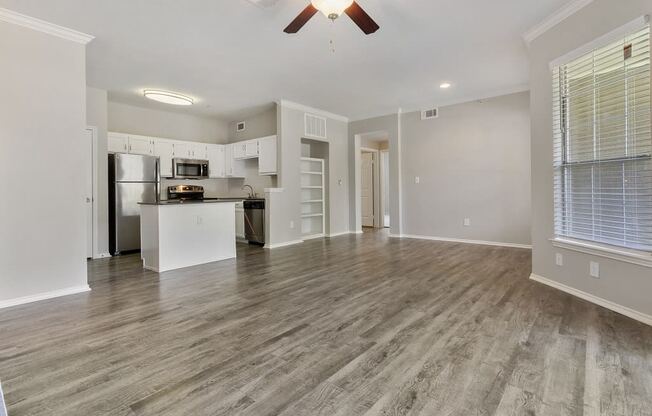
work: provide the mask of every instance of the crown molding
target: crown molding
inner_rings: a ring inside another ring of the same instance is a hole
[[[528,46],[537,38],[567,18],[593,2],[593,0],[574,0],[569,3],[533,27],[523,34],[523,39]]]
[[[71,41],[86,45],[95,38],[90,35],[67,28],[26,15],[4,8],[0,8],[0,20],[9,23],[25,27]]]
[[[283,107],[297,110],[309,113],[344,122],[349,122],[349,118],[344,116],[332,113],[322,110],[307,106],[287,100],[282,99],[278,101],[279,105]]]

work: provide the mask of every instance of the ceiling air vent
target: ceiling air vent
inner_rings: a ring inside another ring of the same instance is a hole
[[[241,132],[245,130],[246,129],[246,125],[244,121],[240,122],[239,121],[236,125],[236,130],[237,132]]]
[[[421,113],[421,119],[424,120],[433,119],[438,118],[439,115],[438,108],[433,108],[435,109],[422,110]]]
[[[305,114],[305,135],[308,137],[313,137],[318,138],[325,139],[327,138],[326,131],[326,118],[306,113]]]

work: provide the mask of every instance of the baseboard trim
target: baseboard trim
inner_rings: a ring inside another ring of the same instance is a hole
[[[49,299],[81,293],[91,291],[90,287],[86,285],[62,289],[23,297],[0,301],[0,309],[26,304]]]
[[[434,241],[449,242],[468,244],[480,245],[495,246],[513,248],[528,249],[532,249],[532,246],[523,244],[511,243],[489,241],[477,240],[471,240],[451,238],[442,237],[428,236],[405,234],[390,234],[390,237],[395,238],[402,238],[417,239]]]
[[[108,258],[112,257],[110,253],[106,252],[107,253],[99,253],[92,259],[99,259]]]
[[[566,285],[533,273],[530,276],[530,280],[532,280],[572,295],[605,308],[613,311],[643,323],[652,326],[652,316],[637,311],[627,307],[599,297],[572,287]]]
[[[347,235],[351,233],[350,231],[345,231],[343,232],[331,233],[327,236],[330,238],[336,237],[344,235]]]
[[[305,241],[303,240],[293,240],[295,241],[290,241],[281,243],[273,244],[267,244],[263,247],[266,249],[274,249],[303,243]]]

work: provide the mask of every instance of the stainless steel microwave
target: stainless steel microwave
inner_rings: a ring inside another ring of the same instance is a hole
[[[205,160],[174,158],[173,161],[173,177],[177,179],[207,179],[209,176],[209,162]]]

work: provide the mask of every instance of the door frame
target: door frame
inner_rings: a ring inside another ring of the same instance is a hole
[[[386,209],[385,202],[385,171],[389,171],[389,157],[390,149],[380,149],[379,152],[379,174],[380,214],[380,228],[387,228],[390,226],[385,224],[385,213]],[[384,154],[388,154],[388,162],[386,166],[383,162],[383,158]],[[386,184],[389,190],[389,183]],[[391,215],[390,217],[390,225],[391,223]]]
[[[364,147],[360,146],[360,156],[363,153],[372,153],[372,189],[373,195],[372,202],[373,228],[378,228],[382,227],[382,223],[379,217],[379,209],[381,201],[380,198],[379,186],[380,182],[379,169],[379,150],[377,149]],[[360,168],[363,166],[360,163]]]
[[[85,130],[87,131],[91,131],[92,135],[92,141],[91,145],[92,149],[90,164],[91,171],[93,176],[91,181],[92,185],[92,193],[91,197],[92,211],[92,221],[91,238],[92,250],[91,248],[92,259],[105,257],[98,253],[99,242],[98,241],[99,220],[98,211],[98,170],[97,172],[98,164],[98,127],[94,126],[87,126]]]

